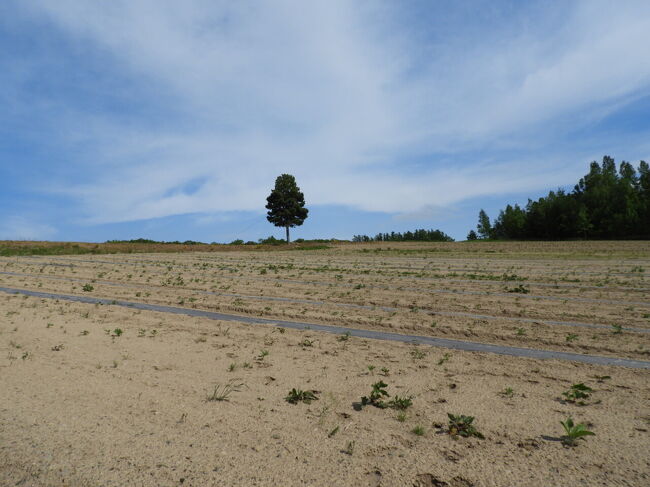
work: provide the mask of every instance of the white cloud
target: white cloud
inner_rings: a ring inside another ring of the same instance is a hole
[[[524,156],[510,155],[504,148],[521,150],[530,145],[552,144],[551,135],[580,116],[583,124],[650,89],[650,59],[645,49],[650,20],[647,4],[590,2],[571,4],[560,24],[536,32],[503,23],[504,33],[484,32],[486,40],[469,46],[432,38],[430,47],[398,20],[403,3],[385,4],[333,0],[320,2],[241,2],[125,0],[99,3],[71,0],[35,1],[29,2],[31,15],[43,16],[78,44],[94,46],[111,60],[111,67],[129,76],[140,89],[145,84],[153,97],[180,118],[160,125],[134,115],[128,128],[107,112],[68,113],[61,123],[68,128],[68,143],[84,145],[76,162],[84,172],[83,182],[59,183],[54,190],[80,199],[90,222],[116,222],[195,212],[260,211],[275,177],[282,172],[294,173],[310,204],[342,204],[365,210],[414,214],[477,196],[550,187],[574,180],[586,164],[579,149]],[[187,191],[186,184],[199,178],[204,183]],[[447,164],[433,154],[444,153]],[[425,158],[419,167],[411,160]]]

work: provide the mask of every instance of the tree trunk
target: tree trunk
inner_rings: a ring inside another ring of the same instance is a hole
[[[288,225],[284,228],[286,228],[286,239],[288,245],[290,242],[289,231],[289,227]]]

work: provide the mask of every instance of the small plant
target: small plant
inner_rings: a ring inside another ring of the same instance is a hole
[[[374,370],[376,367],[373,365],[368,365],[367,368],[370,374],[372,375]]]
[[[413,433],[418,436],[422,436],[425,434],[425,430],[423,426],[417,425],[410,431]]]
[[[145,337],[146,333],[146,329],[142,328],[140,328],[138,332],[138,337]]]
[[[565,338],[567,342],[571,342],[578,339],[578,335],[576,334],[571,333],[567,334]]]
[[[507,387],[503,390],[505,391],[500,392],[501,395],[505,397],[511,398],[514,396],[514,392],[513,388],[509,387]]]
[[[565,398],[567,402],[576,403],[580,405],[585,405],[583,399],[588,399],[593,391],[593,389],[583,383],[578,383],[572,385],[568,390],[562,393]]]
[[[80,334],[81,336],[85,336],[89,335],[89,331],[87,330],[82,330]]]
[[[82,288],[83,291],[86,292],[90,292],[94,290],[94,287],[90,284],[85,284]]]
[[[46,328],[50,328],[54,326],[54,324],[52,323],[47,323],[46,326]]]
[[[387,367],[383,367],[379,370],[381,371],[381,375],[385,376],[383,377],[388,377],[390,372],[388,368]]]
[[[60,351],[64,349],[64,345],[63,344],[59,344],[54,346],[50,349],[53,351]]]
[[[265,357],[266,357],[269,355],[269,351],[265,349],[263,350],[261,350],[261,351],[257,358],[258,361],[263,361]]]
[[[349,331],[337,337],[337,340],[341,342],[348,341],[351,335],[351,334]]]
[[[396,394],[393,399],[388,402],[388,406],[394,409],[401,410],[405,410],[412,406],[412,396],[405,397],[401,397]]]
[[[300,345],[303,347],[312,347],[314,343],[314,341],[306,338],[304,340],[300,342]]]
[[[518,286],[511,288],[506,288],[507,293],[516,293],[527,294],[531,291],[523,285],[519,284]]]
[[[233,362],[233,363],[230,364],[228,368],[228,372],[232,372],[236,370],[237,364]]]
[[[381,408],[386,408],[387,404],[381,399],[385,397],[390,397],[386,390],[387,384],[382,381],[378,381],[372,385],[372,390],[369,397],[363,396],[361,399],[361,404],[365,406],[369,404]]]
[[[565,430],[566,435],[562,437],[562,441],[564,445],[571,446],[576,446],[577,440],[586,436],[595,435],[592,431],[587,430],[585,425],[581,423],[575,425],[572,418],[568,417],[566,421],[560,422]]]
[[[401,422],[405,422],[407,418],[407,416],[405,412],[404,411],[400,411],[397,415],[396,417],[397,421]]]
[[[451,354],[449,353],[445,353],[441,359],[437,363],[439,366],[444,364],[446,362],[451,358]]]
[[[26,351],[22,354],[21,359],[24,360],[25,360],[29,358],[30,354],[30,353]]]
[[[299,402],[303,402],[309,404],[313,401],[319,398],[315,396],[319,391],[311,390],[307,390],[305,391],[298,389],[293,388],[284,399],[291,404],[296,404]]]
[[[111,335],[115,337],[119,337],[123,334],[123,330],[120,328],[115,328],[113,331],[113,335]]]
[[[225,384],[216,384],[212,393],[208,395],[206,400],[209,402],[216,401],[228,401],[230,396],[234,392],[240,392],[244,384],[237,379],[232,379]]]
[[[469,437],[473,436],[484,440],[484,436],[473,426],[474,417],[462,415],[455,415],[448,413],[449,422],[448,429],[448,433],[453,437],[461,436],[464,437]]]
[[[623,331],[622,326],[623,325],[617,324],[613,324],[612,327],[613,330],[612,331],[613,334],[622,334]]]
[[[426,352],[423,351],[418,349],[414,349],[410,351],[410,353],[411,357],[415,360],[423,359],[426,355]]]

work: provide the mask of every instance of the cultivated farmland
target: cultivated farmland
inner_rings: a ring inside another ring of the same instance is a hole
[[[385,243],[247,250],[244,246],[227,252],[137,253],[94,255],[41,255],[0,258],[0,387],[0,483],[28,485],[368,485],[643,485],[650,482],[650,433],[650,243],[644,242],[496,243],[476,242],[435,244]],[[569,447],[561,422],[569,417],[594,433]],[[463,434],[447,414],[473,416],[473,425],[484,438]],[[532,349],[564,353],[546,361],[530,357]],[[361,337],[368,330],[378,338],[410,335],[402,342]],[[485,343],[501,354],[468,351]],[[429,339],[449,340],[446,347],[429,346]],[[372,401],[373,386],[388,393]],[[579,362],[592,356],[609,365]]]

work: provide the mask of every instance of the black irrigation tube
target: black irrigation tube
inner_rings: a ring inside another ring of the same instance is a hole
[[[263,301],[285,302],[321,306],[329,305],[333,306],[357,309],[378,310],[389,312],[399,311],[400,308],[375,305],[364,305],[351,303],[329,302],[273,296],[260,296],[230,293],[224,293],[186,288],[178,289],[200,294]],[[463,312],[441,311],[430,311],[425,308],[421,311],[434,315],[454,317],[463,317],[475,319],[517,322],[550,325],[580,327],[598,329],[612,329],[612,325],[567,321],[549,320],[521,317],[496,316]],[[88,279],[58,276],[34,275],[4,271],[0,271],[0,275],[6,275],[78,282],[89,282]],[[160,286],[145,284],[134,284],[94,280],[94,284],[116,287],[160,289]],[[622,330],[641,333],[650,333],[650,328],[621,327]]]
[[[487,353],[537,359],[552,359],[578,362],[596,365],[619,366],[641,369],[650,369],[650,362],[630,359],[579,354],[575,353],[512,347],[449,339],[375,331],[337,326],[259,318],[220,313],[210,311],[114,300],[81,296],[47,293],[11,288],[0,287],[0,291],[11,294],[20,294],[40,298],[54,299],[91,304],[116,305],[135,309],[186,315],[224,321],[232,321],[250,324],[258,324],[275,326],[301,330],[311,330],[335,334],[347,334],[351,336],[363,338],[426,345],[464,351]]]

